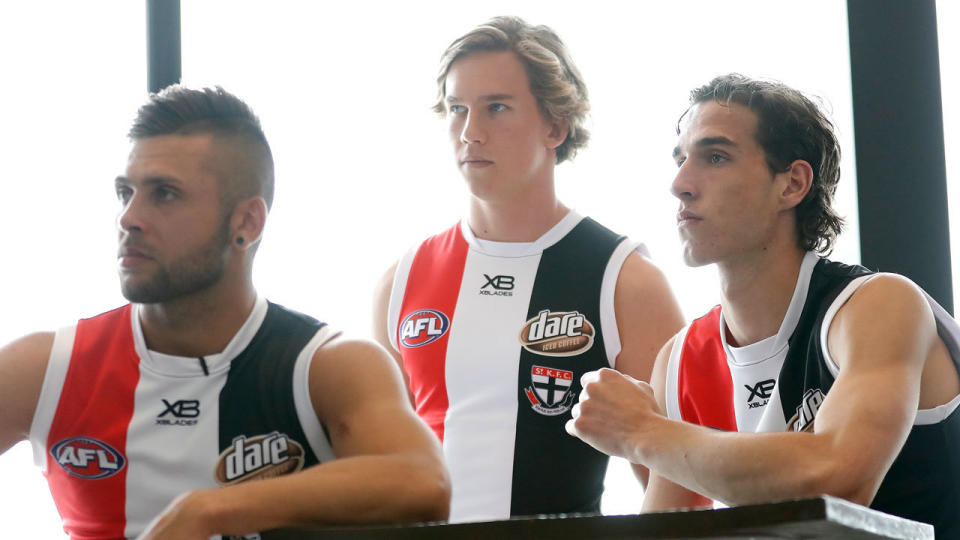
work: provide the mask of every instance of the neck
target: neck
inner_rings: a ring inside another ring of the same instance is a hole
[[[788,246],[778,250],[766,249],[728,261],[718,263],[721,286],[721,303],[724,317],[728,330],[728,342],[735,346],[745,346],[774,335],[778,332],[791,301],[805,252],[789,242]]]
[[[556,198],[552,182],[541,188],[519,196],[496,200],[481,199],[475,195],[471,197],[468,220],[472,231],[477,238],[494,241],[507,242],[531,242],[536,240],[558,223],[570,210]]]
[[[223,280],[206,290],[166,302],[142,305],[140,312],[141,324],[147,347],[151,350],[170,355],[199,357],[222,352],[246,321],[253,309],[257,295],[248,276],[239,283],[229,283],[225,275]]]

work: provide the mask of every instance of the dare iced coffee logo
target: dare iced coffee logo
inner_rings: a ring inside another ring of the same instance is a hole
[[[214,475],[217,482],[222,485],[229,485],[248,480],[274,477],[299,471],[304,465],[304,452],[301,445],[284,434],[273,432],[269,434],[248,437],[242,435],[233,439],[232,445],[221,453],[216,464]]]
[[[537,316],[527,321],[521,330],[519,338],[522,345],[527,350],[536,354],[550,356],[571,356],[583,353],[592,347],[594,336],[594,327],[583,315],[576,311],[570,312],[552,312],[548,310],[541,310]]]

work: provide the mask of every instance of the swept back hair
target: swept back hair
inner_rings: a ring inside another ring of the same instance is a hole
[[[548,120],[567,125],[569,132],[563,143],[556,148],[556,164],[571,159],[585,146],[590,135],[584,125],[590,108],[586,86],[566,46],[552,29],[544,25],[534,26],[518,17],[500,15],[468,32],[451,43],[442,55],[437,80],[437,99],[433,108],[442,118],[446,113],[446,80],[452,65],[457,60],[474,52],[493,52],[512,51],[524,66],[530,83],[530,89],[537,101],[540,112]]]

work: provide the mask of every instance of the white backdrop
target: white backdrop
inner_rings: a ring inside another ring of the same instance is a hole
[[[448,226],[463,215],[467,198],[445,140],[445,126],[431,111],[436,63],[446,44],[469,28],[497,14],[515,14],[554,27],[568,43],[592,95],[592,142],[576,161],[558,168],[558,191],[565,202],[616,230],[645,241],[669,278],[688,318],[699,314],[718,301],[713,268],[689,269],[682,264],[674,227],[675,203],[668,191],[675,169],[670,154],[675,142],[675,126],[690,89],[728,70],[778,79],[824,98],[838,126],[846,157],[837,205],[849,224],[834,257],[858,263],[846,7],[842,0],[796,3],[759,0],[717,3],[690,0],[661,3],[583,3],[564,0],[518,2],[493,0],[481,4],[356,2],[327,6],[320,3],[219,0],[182,3],[184,83],[195,86],[219,84],[245,98],[261,116],[277,162],[277,195],[254,275],[258,288],[271,299],[317,316],[360,336],[368,332],[371,287],[389,264],[419,239]],[[91,7],[70,2],[22,3],[0,9],[0,42],[6,73],[0,96],[6,110],[3,143],[5,211],[0,213],[0,230],[7,231],[0,273],[4,301],[0,316],[0,344],[32,331],[50,329],[123,303],[116,281],[113,178],[124,170],[128,122],[145,96],[144,3],[116,0]],[[22,443],[0,458],[0,517],[5,537],[62,538],[59,522],[40,472],[31,465],[29,447]],[[623,463],[612,466],[603,510],[609,513],[635,512],[642,496]]]

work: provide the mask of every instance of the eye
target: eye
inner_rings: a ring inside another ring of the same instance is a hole
[[[723,154],[717,153],[711,153],[709,157],[710,163],[714,164],[718,164],[728,160]]]
[[[683,167],[681,166],[685,163],[686,159],[685,157],[679,157],[675,160],[678,168]]]
[[[456,104],[451,104],[448,108],[449,113],[452,114],[457,115],[465,113],[467,109],[464,105]]]
[[[126,204],[133,195],[133,190],[129,186],[121,185],[116,185],[116,195],[118,199],[121,203]]]
[[[507,110],[508,108],[505,104],[499,103],[491,103],[488,108],[492,112],[499,112]]]
[[[179,194],[174,190],[164,186],[159,186],[153,191],[152,197],[155,201],[160,202],[169,202],[175,200]]]

